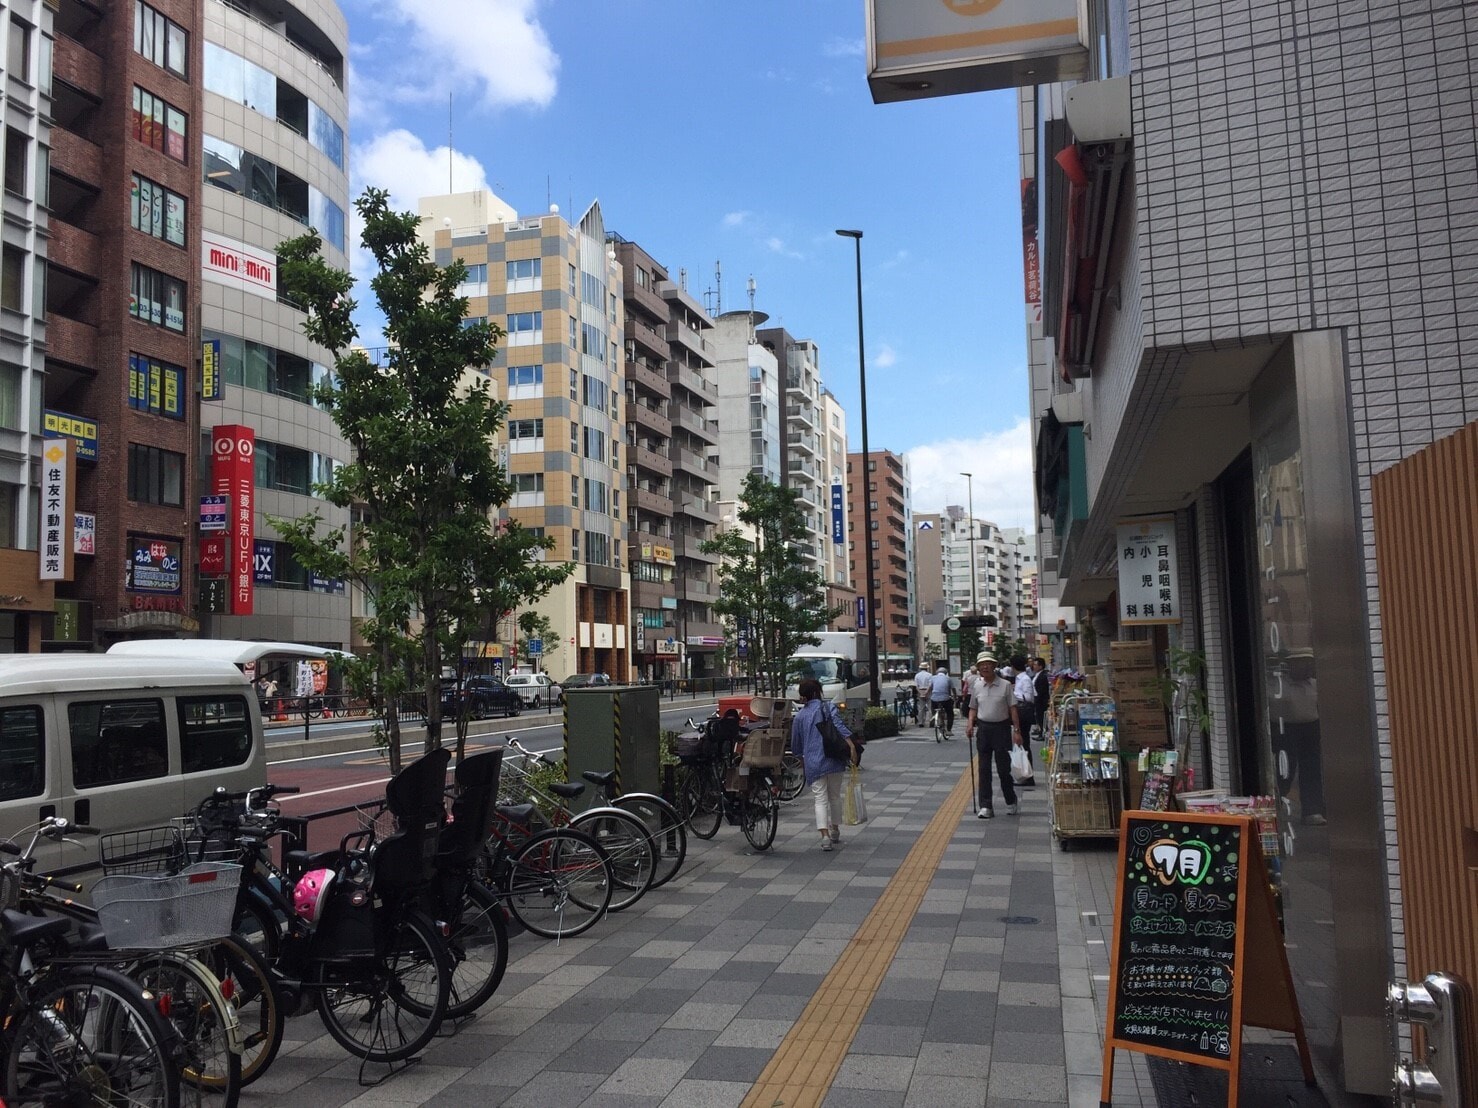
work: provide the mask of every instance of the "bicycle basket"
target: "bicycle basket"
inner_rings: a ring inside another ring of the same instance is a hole
[[[103,835],[99,840],[100,862],[105,873],[115,875],[168,874],[177,873],[185,866],[187,859],[184,834],[180,828],[171,825]]]
[[[163,876],[113,874],[100,879],[92,888],[92,899],[111,949],[162,949],[218,939],[230,934],[242,867],[210,862],[193,865],[176,874]]]

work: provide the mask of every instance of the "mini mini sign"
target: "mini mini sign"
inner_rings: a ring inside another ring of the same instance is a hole
[[[1119,624],[1125,626],[1180,623],[1179,580],[1174,516],[1155,516],[1121,520],[1117,526]]]

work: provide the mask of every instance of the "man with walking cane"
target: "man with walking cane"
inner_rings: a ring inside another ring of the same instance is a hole
[[[1020,741],[1020,719],[1011,682],[997,675],[995,658],[982,652],[976,659],[980,680],[975,683],[970,700],[967,733],[979,747],[980,764],[978,779],[978,819],[993,818],[993,792],[990,777],[990,764],[994,762],[1008,814],[1018,813],[1018,803],[1010,766],[1012,744]]]

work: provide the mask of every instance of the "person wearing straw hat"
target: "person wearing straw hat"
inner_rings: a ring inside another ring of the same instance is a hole
[[[1020,719],[1012,683],[996,673],[996,659],[987,652],[977,655],[976,664],[980,679],[973,686],[968,714],[967,737],[973,737],[979,757],[977,816],[981,819],[993,818],[993,792],[990,777],[990,764],[994,762],[1008,814],[1018,814],[1018,801],[1010,767],[1011,744],[1020,740]]]

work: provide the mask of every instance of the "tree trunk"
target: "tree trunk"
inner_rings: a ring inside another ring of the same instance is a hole
[[[441,667],[440,644],[436,636],[434,614],[430,609],[423,609],[422,651],[424,675],[427,691],[426,727],[424,749],[429,753],[441,747]]]

